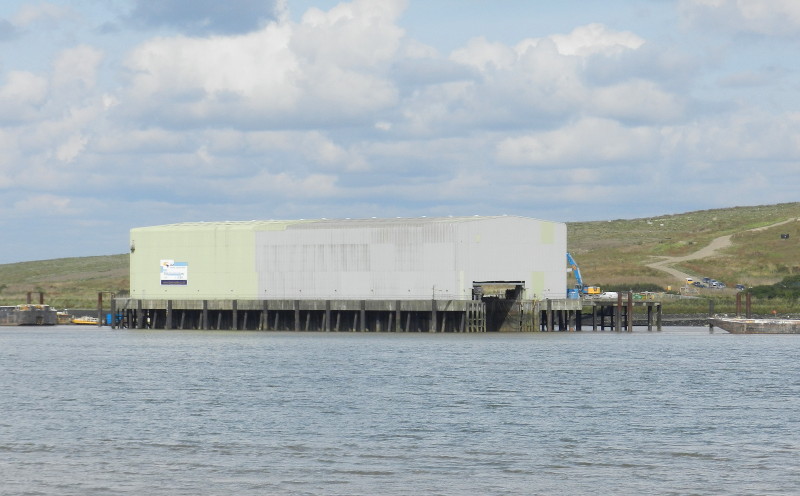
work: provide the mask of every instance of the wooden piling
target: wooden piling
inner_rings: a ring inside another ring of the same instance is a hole
[[[326,300],[325,304],[324,327],[325,332],[331,332],[331,300]]]
[[[751,294],[748,292],[745,297],[745,310],[746,318],[751,318]]]
[[[742,304],[741,297],[741,292],[737,292],[736,297],[736,318],[740,317],[741,313],[741,308]]]
[[[709,306],[708,315],[710,317],[708,318],[713,317],[714,313],[714,300],[710,298],[709,302]],[[713,332],[713,324],[710,319],[709,320],[709,324],[708,324],[710,333],[711,332]]]
[[[626,312],[627,318],[627,332],[633,332],[633,320],[634,316],[633,311],[633,296],[631,292],[628,292]]]
[[[165,329],[173,329],[173,300],[167,300],[166,305],[166,314]]]

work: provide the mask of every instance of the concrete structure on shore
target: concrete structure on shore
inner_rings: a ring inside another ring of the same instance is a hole
[[[562,329],[581,311],[581,301],[566,299],[567,277],[565,257],[567,245],[566,224],[513,216],[435,218],[213,222],[184,223],[131,229],[130,237],[130,297],[111,299],[118,326],[177,329],[233,329],[339,331],[464,332],[553,330],[556,320]]]

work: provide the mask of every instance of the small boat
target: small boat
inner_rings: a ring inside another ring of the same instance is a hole
[[[72,315],[67,312],[63,311],[58,311],[57,314],[57,322],[59,325],[70,324],[72,319]]]
[[[89,316],[81,316],[79,317],[74,317],[71,322],[76,325],[98,325],[98,318]]]
[[[722,317],[715,316],[709,318],[709,324],[713,327],[718,327],[730,333],[739,334],[800,334],[800,319],[760,318]]]

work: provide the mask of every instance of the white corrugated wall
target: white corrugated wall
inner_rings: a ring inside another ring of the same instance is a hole
[[[362,221],[320,221],[290,226],[284,231],[262,231],[255,234],[255,268],[257,272],[259,298],[432,299],[470,299],[473,281],[523,281],[527,298],[540,297],[563,298],[566,287],[565,257],[566,247],[566,224],[506,216],[444,219],[413,219]]]

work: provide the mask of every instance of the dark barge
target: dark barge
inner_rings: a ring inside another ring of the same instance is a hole
[[[57,311],[48,305],[38,304],[23,304],[25,305],[7,306],[0,306],[0,325],[5,326],[46,326],[58,324]]]

